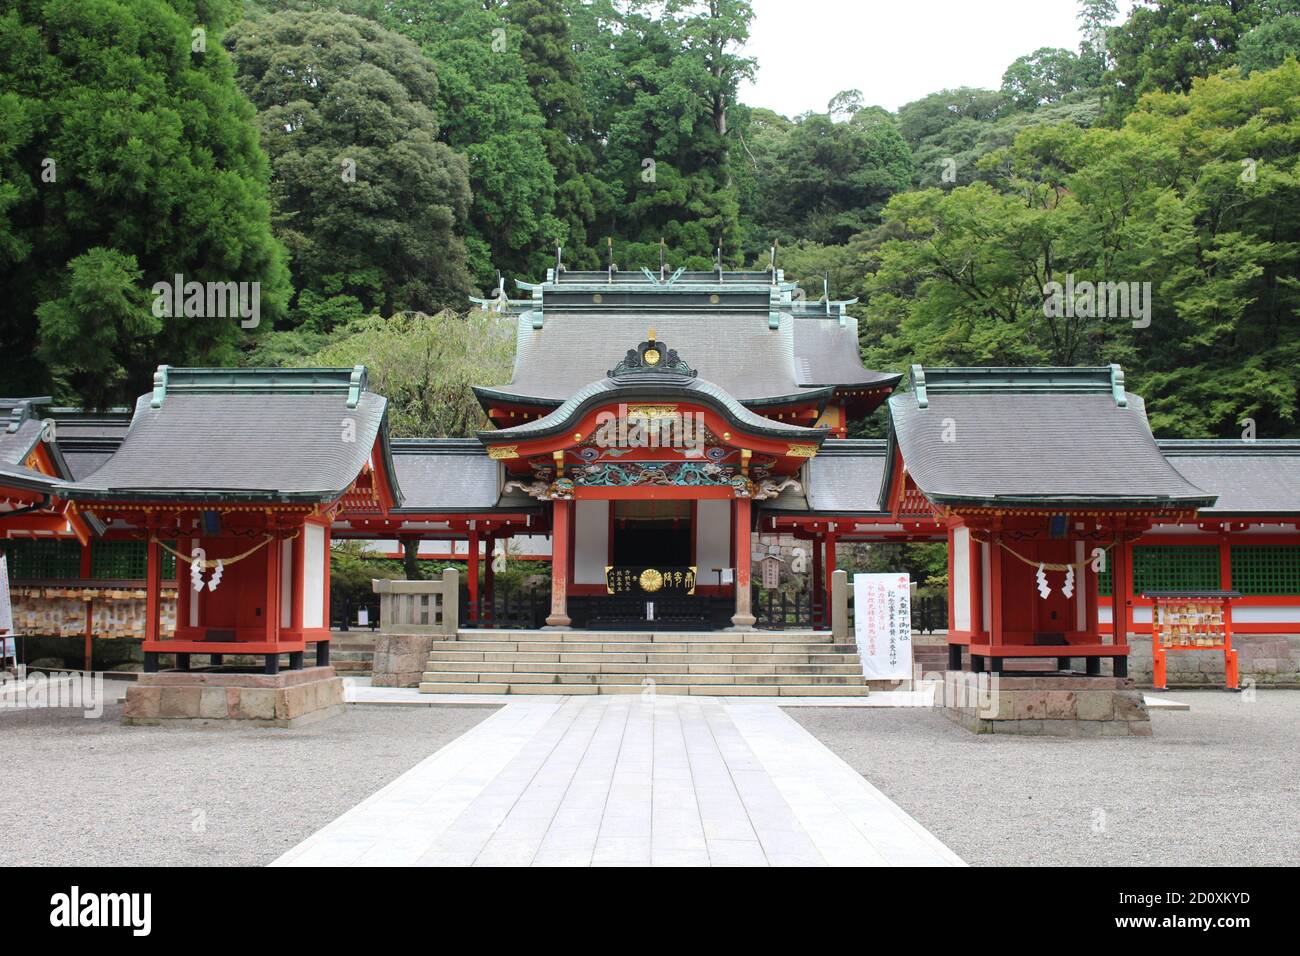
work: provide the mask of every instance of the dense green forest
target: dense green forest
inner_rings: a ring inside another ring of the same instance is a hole
[[[674,267],[709,268],[717,249],[729,266],[765,266],[774,243],[785,272],[819,293],[824,274],[837,298],[856,296],[864,361],[881,369],[911,364],[1123,364],[1163,436],[1238,436],[1250,418],[1259,437],[1296,436],[1300,371],[1300,0],[1143,0],[1121,23],[1114,0],[1082,0],[1076,48],[1031,50],[1007,66],[1000,89],[942,89],[891,112],[872,104],[872,90],[844,90],[819,111],[787,118],[737,95],[760,65],[744,53],[754,13],[742,0],[0,0],[0,391],[97,406],[127,403],[147,385],[154,364],[370,364],[404,434],[464,434],[480,422],[465,385],[507,376],[512,338],[492,317],[467,312],[467,298],[509,278],[538,278],[561,247],[568,268],[657,266],[661,239]],[[187,280],[260,283],[258,322],[158,316],[152,287],[179,274]],[[1044,305],[1051,284],[1136,283],[1133,315]]]

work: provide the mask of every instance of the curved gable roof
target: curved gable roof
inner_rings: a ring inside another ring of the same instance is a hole
[[[141,397],[120,447],[102,466],[68,489],[70,498],[154,498],[332,501],[342,495],[366,466],[373,449],[387,457],[386,399],[367,390],[365,369],[173,369],[163,366],[156,375],[154,392]],[[393,485],[394,498],[400,501],[400,491]]]
[[[913,366],[912,390],[889,399],[892,433],[912,480],[931,502],[975,506],[1010,504],[1031,507],[1078,507],[1089,504],[1122,507],[1194,508],[1213,504],[1216,496],[1193,484],[1166,461],[1151,432],[1141,398],[1125,391],[1119,368],[929,369]]]
[[[645,400],[658,401],[673,400],[698,402],[713,407],[737,427],[754,434],[794,440],[818,441],[830,431],[826,428],[810,428],[770,419],[751,411],[718,385],[698,378],[661,373],[650,377],[626,380],[605,377],[577,391],[558,407],[546,415],[513,427],[479,432],[479,438],[486,444],[546,437],[566,431],[571,423],[599,405]],[[829,398],[831,389],[810,392],[810,399]]]

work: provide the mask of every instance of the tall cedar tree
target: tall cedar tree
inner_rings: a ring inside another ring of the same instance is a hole
[[[283,252],[271,235],[267,161],[259,147],[253,109],[239,93],[219,38],[239,9],[229,0],[6,0],[0,4],[0,299],[0,378],[7,393],[54,393],[60,401],[98,406],[127,402],[138,394],[156,364],[233,364],[249,335],[234,318],[159,318],[153,314],[151,286],[181,273],[186,281],[259,282],[263,328],[283,314],[289,290]]]
[[[433,68],[415,44],[367,19],[338,13],[283,10],[240,22],[226,38],[236,60],[239,85],[258,109],[264,144],[271,158],[279,207],[285,217],[280,229],[293,254],[294,277],[301,289],[298,314],[325,328],[356,311],[432,310],[447,304],[461,305],[470,288],[462,237],[471,198],[465,160],[437,138],[438,124],[433,107],[440,92]]]

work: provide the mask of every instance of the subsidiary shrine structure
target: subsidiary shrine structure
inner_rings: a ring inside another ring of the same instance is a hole
[[[1300,634],[1300,443],[1157,440],[1118,368],[911,368],[909,379],[861,366],[858,325],[843,302],[810,302],[778,272],[569,272],[552,270],[543,284],[519,284],[528,297],[483,302],[516,328],[517,353],[511,382],[474,389],[491,426],[472,439],[390,439],[386,399],[372,390],[365,369],[160,369],[131,412],[92,414],[50,407],[40,398],[0,400],[0,541],[6,550],[20,633],[141,636],[149,671],[160,656],[255,654],[275,673],[282,653],[296,670],[313,645],[317,663],[329,662],[331,541],[349,539],[459,554],[468,562],[466,627],[492,625],[493,553],[517,537],[551,567],[547,628],[754,630],[754,548],[759,536],[794,536],[809,552],[811,601],[825,608],[839,542],[947,541],[949,548],[949,661],[951,667],[1001,671],[1009,659],[1084,660],[1089,675],[1109,660],[1117,677],[1127,673],[1131,634],[1151,631],[1151,592],[1233,593],[1231,629],[1240,634]],[[849,440],[849,428],[884,405],[887,439]]]

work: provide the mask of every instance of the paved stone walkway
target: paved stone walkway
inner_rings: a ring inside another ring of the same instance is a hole
[[[964,865],[957,856],[775,705],[729,704],[720,698],[593,696],[526,699],[511,703],[279,858],[273,865]]]

